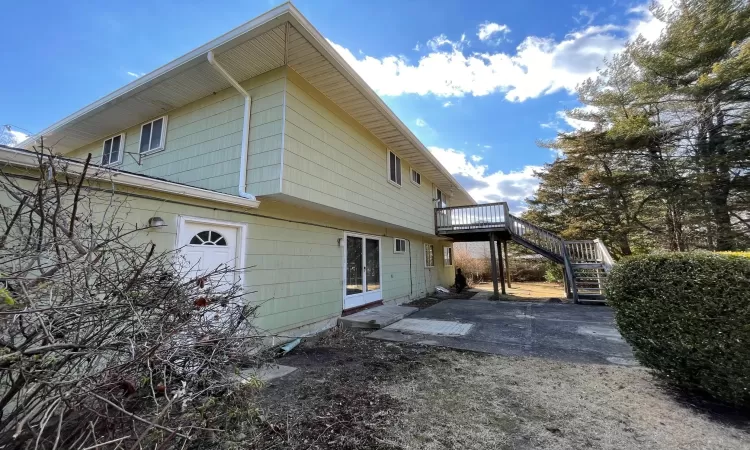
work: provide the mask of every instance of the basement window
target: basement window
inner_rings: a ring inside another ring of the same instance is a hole
[[[388,151],[388,169],[389,181],[394,184],[400,187],[402,183],[402,178],[401,159],[396,154],[391,151]]]
[[[398,238],[394,238],[394,253],[404,253],[406,249],[406,240],[404,239]]]
[[[146,154],[164,149],[165,139],[167,124],[167,116],[163,116],[150,122],[143,124],[141,130],[141,134],[139,150],[140,154]]]
[[[107,139],[103,141],[102,165],[108,165],[121,164],[122,159],[125,137],[124,133]]]
[[[418,186],[421,186],[421,174],[416,171],[412,168],[411,171],[411,182]]]
[[[434,245],[432,244],[424,244],[425,250],[425,267],[434,267]]]

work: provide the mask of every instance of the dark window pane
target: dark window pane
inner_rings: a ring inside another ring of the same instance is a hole
[[[395,172],[395,154],[391,153],[389,153],[389,168],[390,172],[389,177],[390,175],[390,180],[395,182],[396,181]]]
[[[112,146],[109,161],[111,164],[120,160],[119,156],[121,144],[121,136],[117,136],[112,139]]]
[[[150,123],[143,126],[142,129],[140,143],[140,153],[148,152],[150,143],[151,129],[151,125]]]
[[[225,246],[227,245],[225,239],[222,237],[221,237],[216,241],[216,245],[221,246]]]
[[[362,268],[363,269],[362,261],[363,245],[362,238],[350,236],[347,236],[347,255],[346,278],[346,291],[347,295],[358,294],[363,292]]]
[[[396,157],[396,165],[395,163],[396,171],[396,183],[400,185],[401,185],[401,162],[400,158]]]
[[[104,164],[109,164],[110,162],[111,149],[112,139],[107,139],[104,143],[102,162]]]
[[[203,243],[197,235],[193,237],[190,242],[191,245],[200,245]]]
[[[373,239],[366,239],[366,252],[365,256],[366,262],[366,290],[371,291],[380,290],[380,269],[379,240]]]
[[[153,126],[151,134],[151,144],[149,148],[151,150],[161,147],[161,139],[163,122],[163,118],[153,121]]]

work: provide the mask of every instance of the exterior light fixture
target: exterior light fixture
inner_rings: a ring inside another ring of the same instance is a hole
[[[148,220],[148,227],[152,228],[163,227],[167,226],[166,222],[160,217],[153,217]]]

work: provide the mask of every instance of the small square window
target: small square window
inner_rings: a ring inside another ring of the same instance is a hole
[[[430,244],[424,244],[425,250],[425,267],[434,267],[434,245]]]
[[[122,163],[122,158],[124,146],[125,136],[124,134],[119,134],[103,141],[103,150],[101,164],[104,165],[112,165]]]
[[[421,174],[416,171],[412,168],[411,171],[411,182],[418,186],[421,186]]]
[[[443,248],[444,258],[444,266],[452,266],[453,264],[453,257],[452,248],[450,247],[445,247]]]
[[[406,250],[406,240],[404,239],[398,238],[394,238],[394,253],[404,253]]]
[[[389,180],[396,185],[401,186],[402,182],[401,167],[401,159],[396,154],[391,151],[388,151],[388,172]]]
[[[164,149],[164,145],[166,129],[167,116],[163,116],[150,122],[143,124],[141,129],[141,133],[139,151],[142,154],[158,151]]]

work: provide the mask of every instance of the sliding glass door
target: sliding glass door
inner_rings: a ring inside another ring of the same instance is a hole
[[[344,292],[344,309],[349,309],[383,299],[382,298],[381,259],[380,238],[360,235],[346,234],[344,270],[345,287]]]

